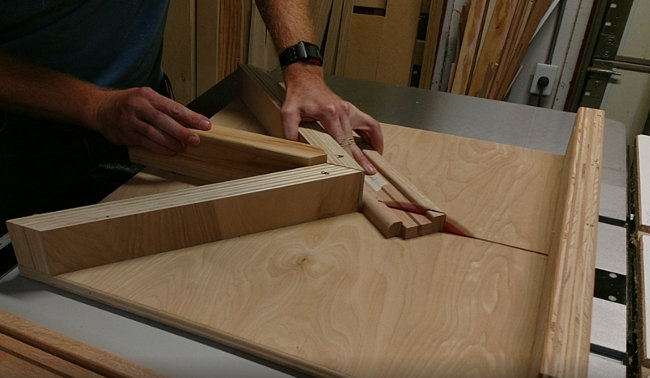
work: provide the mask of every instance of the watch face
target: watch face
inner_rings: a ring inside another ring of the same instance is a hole
[[[318,46],[310,43],[301,41],[297,44],[288,48],[280,54],[280,61],[282,68],[284,68],[293,63],[298,62],[302,62],[313,65],[322,66],[322,58]]]

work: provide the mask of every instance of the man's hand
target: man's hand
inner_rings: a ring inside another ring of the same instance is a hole
[[[300,63],[288,65],[284,72],[284,77],[287,93],[282,109],[282,115],[285,139],[298,140],[298,128],[301,121],[319,121],[325,129],[361,166],[367,174],[373,174],[377,171],[360,149],[353,141],[353,131],[355,131],[379,152],[383,152],[383,138],[379,123],[370,116],[362,112],[352,104],[343,100],[329,89],[323,81],[321,67]]]
[[[103,135],[106,139],[117,144],[133,146],[141,146],[154,152],[166,155],[173,155],[185,151],[187,146],[195,146],[199,144],[199,137],[187,128],[207,130],[211,127],[210,122],[207,118],[186,108],[180,104],[157,93],[150,88],[143,87],[123,90],[101,90],[101,94],[96,97],[95,107],[92,111],[89,126]]]

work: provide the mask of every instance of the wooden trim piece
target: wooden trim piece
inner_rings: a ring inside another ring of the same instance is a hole
[[[558,200],[553,237],[545,274],[536,341],[532,356],[540,361],[539,365],[533,364],[532,368],[540,367],[533,375],[557,377],[585,377],[587,373],[590,342],[591,307],[593,298],[595,260],[604,122],[604,111],[595,109],[579,108],[573,132],[567,148],[562,174],[564,184]]]
[[[47,371],[64,376],[81,377],[96,376],[119,377],[159,377],[163,375],[106,352],[77,341],[6,312],[0,310],[0,350],[7,349],[16,356],[38,366],[43,366]]]
[[[201,138],[201,144],[196,147],[190,147],[184,152],[175,156],[166,156],[152,152],[140,147],[130,147],[129,152],[131,161],[137,163],[212,182],[217,182],[248,177],[327,162],[327,155],[319,148],[301,143],[235,129],[213,125],[212,130],[206,132],[194,130]]]
[[[11,220],[7,222],[21,269],[27,269],[52,275],[229,238],[356,211],[359,205],[363,173],[349,168],[326,164],[318,165],[221,183],[111,202]]]
[[[637,202],[638,209],[637,210],[638,218],[637,226],[640,231],[646,232],[650,232],[650,136],[642,135],[637,135],[637,191],[638,195]]]

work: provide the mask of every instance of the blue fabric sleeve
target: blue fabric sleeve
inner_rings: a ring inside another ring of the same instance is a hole
[[[141,86],[157,86],[162,78],[161,62],[163,34],[169,0],[0,0],[0,50],[27,60],[82,79],[103,87],[122,88]]]

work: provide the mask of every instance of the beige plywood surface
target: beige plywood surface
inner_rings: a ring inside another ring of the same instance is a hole
[[[183,326],[215,339],[313,373],[332,373],[366,377],[423,376],[467,376],[480,371],[484,377],[525,376],[528,371],[546,256],[493,244],[441,233],[410,240],[384,239],[361,214],[356,213],[98,267],[59,276],[55,278],[98,296],[104,301],[145,314],[155,314],[156,319]]]
[[[382,125],[386,142],[384,157],[397,168],[452,219],[470,231],[476,237],[546,254],[550,246],[550,236],[561,173],[563,156],[489,142],[391,125]]]

